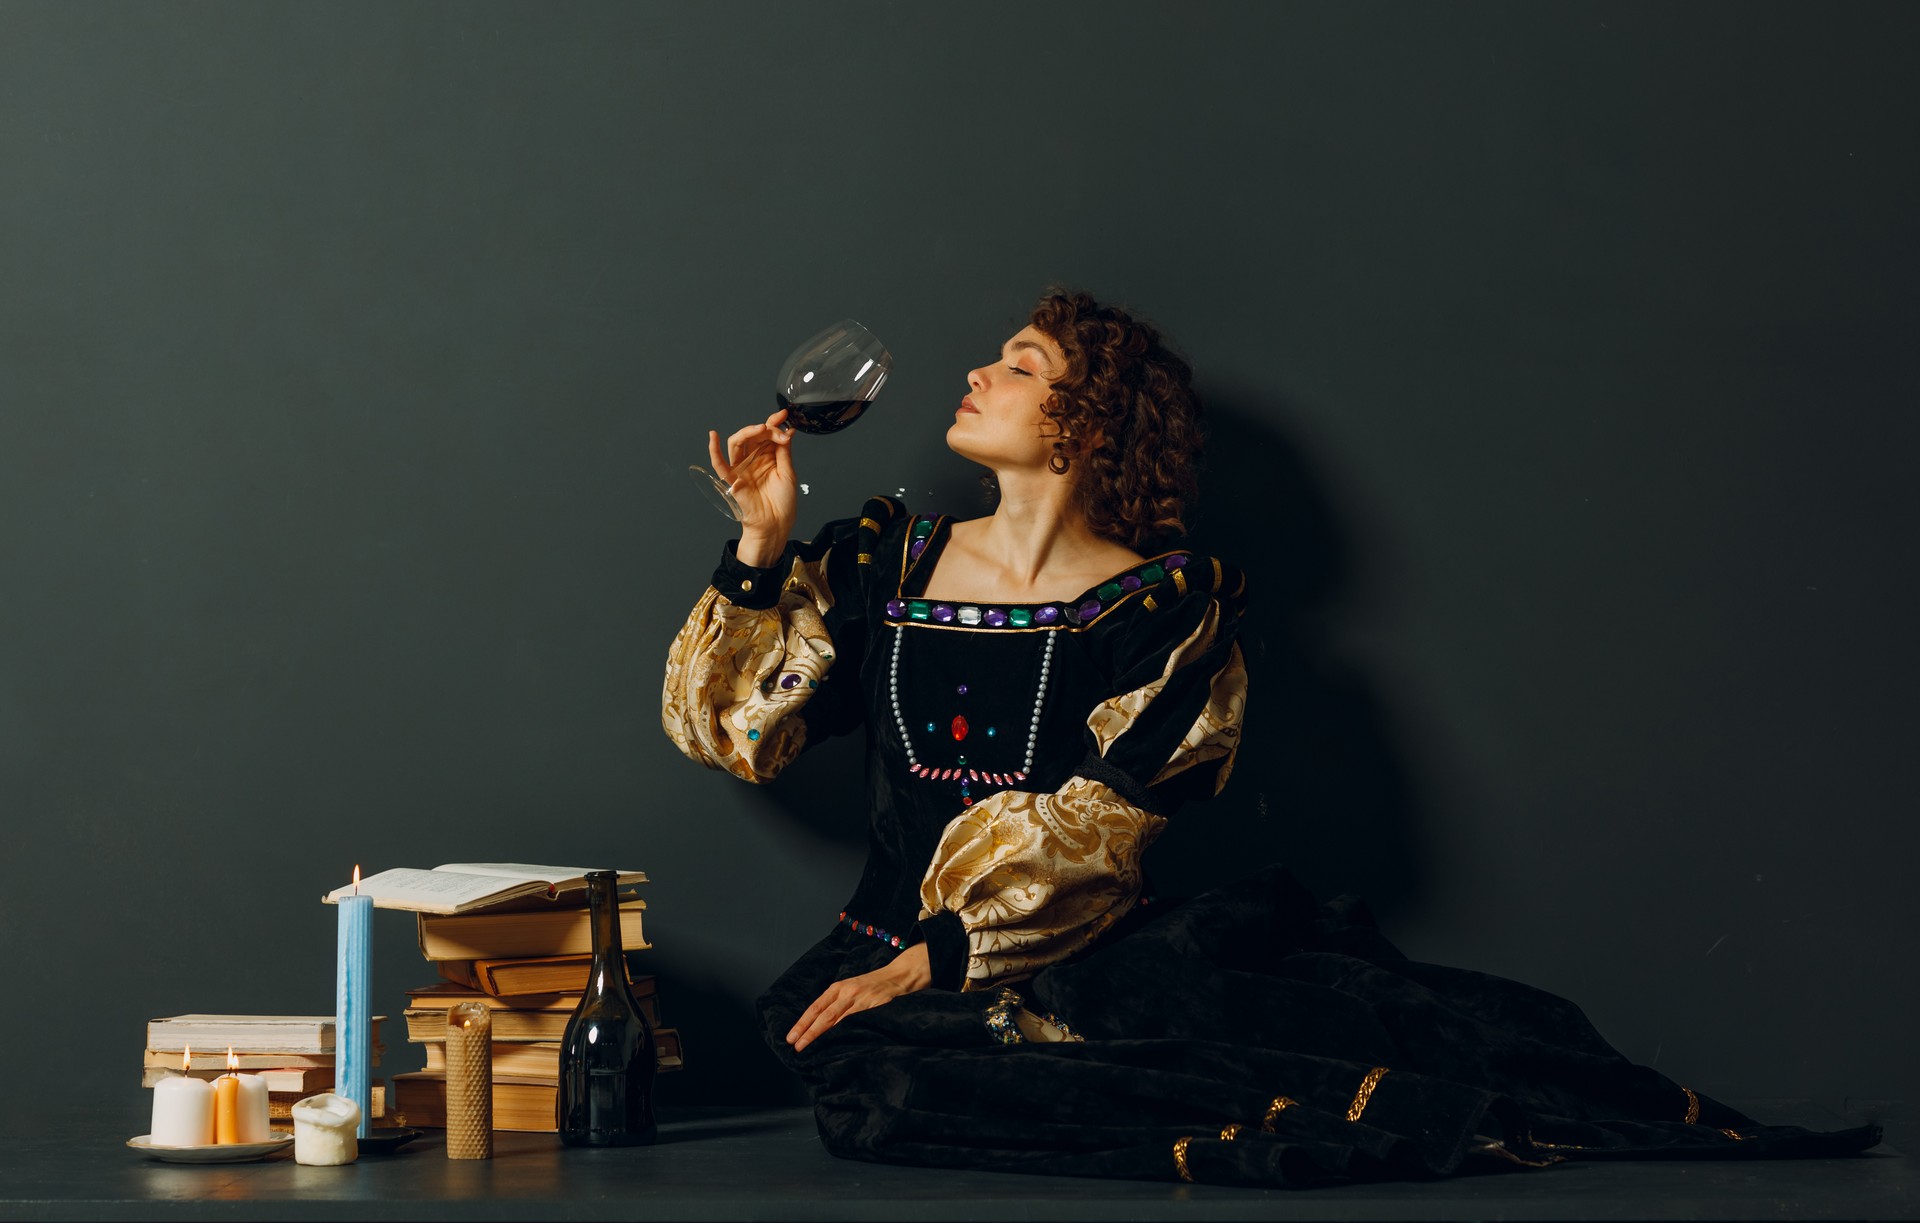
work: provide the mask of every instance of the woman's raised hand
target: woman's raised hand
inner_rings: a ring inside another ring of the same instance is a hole
[[[784,408],[769,416],[765,422],[734,431],[723,448],[717,431],[709,431],[709,456],[714,472],[727,483],[740,512],[741,538],[737,553],[742,562],[759,568],[775,563],[784,550],[797,519],[798,489],[791,457],[792,430],[783,427],[787,413]]]

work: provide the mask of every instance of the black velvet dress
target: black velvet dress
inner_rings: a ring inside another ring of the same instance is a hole
[[[1850,1155],[1880,1142],[1877,1125],[1829,1133],[1761,1123],[1619,1055],[1571,1002],[1511,980],[1406,959],[1351,896],[1321,904],[1276,865],[1183,903],[1141,905],[1140,853],[1184,799],[1213,794],[1235,762],[1245,680],[1233,634],[1244,580],[1230,567],[1190,553],[1161,554],[1063,604],[950,604],[922,598],[951,525],[878,498],[763,571],[726,555],[670,657],[664,705],[667,731],[691,757],[764,782],[811,741],[863,727],[871,804],[868,866],[838,920],[759,1000],[767,1042],[811,1090],[824,1143],[838,1156],[892,1163],[1277,1187],[1544,1167],[1568,1158],[1748,1158]],[[783,1035],[831,982],[875,970],[917,941],[926,941],[934,986],[846,1018],[797,1055]]]

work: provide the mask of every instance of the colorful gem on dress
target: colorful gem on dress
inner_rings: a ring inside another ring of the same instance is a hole
[[[1143,584],[1142,579],[1136,575],[1128,574],[1120,579],[1118,585],[1123,592],[1129,593],[1139,590]]]
[[[957,686],[956,693],[963,696],[968,694],[969,689],[967,684],[962,683]]]
[[[889,618],[900,619],[906,614],[907,604],[904,600],[896,598],[888,601],[886,605],[886,612]]]
[[[1143,582],[1149,584],[1156,583],[1164,579],[1166,571],[1160,564],[1154,563],[1146,566],[1140,571],[1140,577]]]
[[[1016,608],[1005,614],[1005,621],[1017,628],[1026,628],[1033,622],[1033,614],[1025,608]],[[995,613],[989,612],[989,623],[997,623],[991,619]]]
[[[1090,599],[1080,604],[1078,611],[1080,621],[1084,623],[1097,617],[1102,609],[1102,602],[1097,599]]]
[[[932,619],[941,623],[952,623],[956,614],[953,606],[941,603],[934,605],[931,610]]]
[[[981,609],[976,606],[966,605],[958,608],[957,617],[961,624],[971,626],[977,625],[981,622],[982,616]]]
[[[789,690],[797,686],[801,680],[801,676],[794,673],[789,673],[781,677],[779,684],[783,690]]]
[[[758,741],[761,732],[757,729],[751,729],[747,732],[747,736],[750,741]]]
[[[963,715],[956,715],[952,720],[950,728],[953,738],[957,741],[964,741],[969,733],[969,723]]]
[[[1102,603],[1110,602],[1119,596],[1122,592],[1120,584],[1116,581],[1110,581],[1097,588],[1095,595]]]
[[[927,540],[923,538],[913,540],[909,550],[912,557],[918,559],[926,548]]]
[[[934,523],[931,519],[916,518],[911,531],[915,539],[924,539],[930,536],[934,528]]]
[[[908,603],[908,614],[912,620],[925,622],[930,619],[930,603],[920,600],[913,600]]]
[[[1058,606],[1048,605],[1035,610],[1034,622],[1044,625],[1053,623],[1060,618],[1061,610]]]

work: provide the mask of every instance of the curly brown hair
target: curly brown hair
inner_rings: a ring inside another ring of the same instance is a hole
[[[1055,429],[1050,469],[1062,475],[1079,466],[1075,487],[1077,504],[1094,532],[1137,549],[1186,532],[1182,511],[1197,493],[1197,470],[1204,440],[1201,403],[1191,387],[1191,366],[1165,344],[1156,328],[1118,308],[1100,305],[1087,293],[1054,288],[1045,292],[1030,315],[1030,323],[1060,346],[1067,365],[1042,410]]]

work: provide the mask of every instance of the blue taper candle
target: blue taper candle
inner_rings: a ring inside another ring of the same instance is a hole
[[[369,1000],[370,980],[370,925],[373,906],[372,897],[358,894],[360,871],[356,864],[354,875],[355,893],[339,898],[336,987],[336,1084],[333,1092],[355,1102],[360,1110],[359,1137],[369,1137],[371,1125],[370,1063],[371,1056]]]

